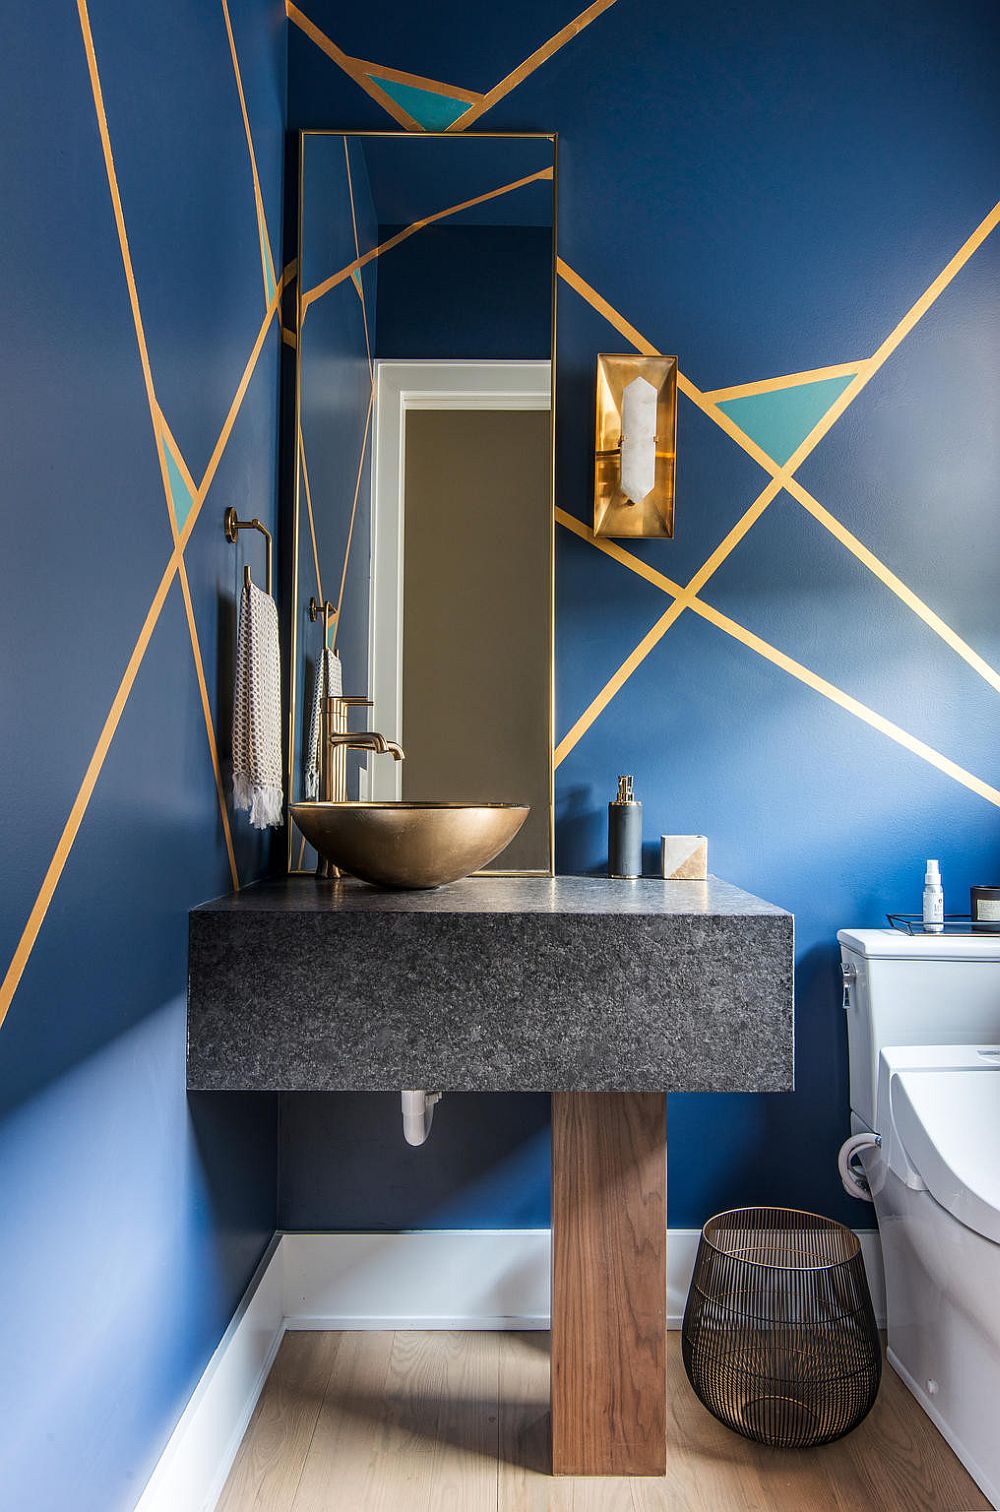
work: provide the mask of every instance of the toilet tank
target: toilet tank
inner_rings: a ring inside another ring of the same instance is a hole
[[[944,934],[911,936],[889,928],[838,931],[844,977],[844,1006],[848,1029],[851,1109],[869,1130],[874,1128],[879,1054],[884,1046],[1000,1043],[1000,934],[965,936]]]

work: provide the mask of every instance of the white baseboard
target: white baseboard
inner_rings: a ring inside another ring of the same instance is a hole
[[[210,1512],[216,1503],[285,1330],[545,1330],[550,1324],[550,1230],[444,1230],[375,1234],[285,1232],[274,1237],[230,1325],[206,1369],[136,1507],[138,1512]],[[700,1233],[695,1228],[668,1230],[668,1328],[680,1328]],[[877,1230],[859,1231],[878,1324],[886,1326],[880,1243]]]
[[[549,1325],[549,1229],[423,1229],[405,1234],[283,1234],[285,1326],[291,1329],[546,1329]]]
[[[549,1267],[550,1239],[548,1230],[443,1230],[368,1234],[286,1232],[282,1238],[287,1328],[293,1329],[547,1329],[549,1325]]]
[[[550,1230],[457,1230],[367,1234],[285,1232],[282,1242],[287,1329],[359,1330],[364,1329],[548,1329],[550,1310]],[[668,1328],[680,1328],[701,1231],[696,1229],[669,1229],[667,1242]],[[859,1233],[877,1319],[884,1328],[884,1287],[877,1229]]]
[[[139,1500],[135,1512],[210,1512],[216,1505],[285,1330],[281,1256],[282,1235],[274,1235],[234,1315],[186,1407]]]

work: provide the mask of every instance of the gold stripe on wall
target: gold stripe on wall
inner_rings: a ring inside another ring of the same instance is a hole
[[[780,467],[701,391],[689,380],[678,375],[678,383],[686,394],[767,470],[784,481],[793,475],[801,463],[894,352],[1000,222],[1000,202],[992,208],[928,287],[907,311],[872,355],[858,364],[856,375],[789,459]]]
[[[786,491],[870,571],[982,678],[1000,693],[1000,674],[976,652],[932,609],[795,479],[789,479],[785,485]]]
[[[802,504],[804,492],[792,477],[795,471],[985,239],[1000,219],[1000,204],[989,213],[871,357],[850,367],[856,376],[783,466],[777,464],[683,374],[678,374],[679,388],[771,474],[771,480],[687,585],[686,593],[698,593],[784,486]],[[964,659],[994,686],[995,672],[947,625],[826,510],[808,495],[810,512],[849,549],[860,548],[854,555]],[[638,349],[648,355],[660,355],[652,344],[561,258],[557,260],[557,272],[573,289]],[[607,704],[603,689],[557,747],[557,766]],[[669,623],[660,629],[660,636],[669,628]]]
[[[260,353],[267,330],[276,315],[285,280],[284,273],[274,298],[265,316],[201,483],[192,509],[164,570],[80,786],[7,971],[0,986],[0,1026],[4,1021],[30,956],[91,798],[136,676],[140,668],[171,584],[226,446]]]
[[[692,595],[700,590],[731,553],[761,516],[780,490],[779,480],[773,478],[752,503],[686,585],[688,593]]]
[[[871,359],[876,370],[887,359],[909,333],[1000,222],[1000,202],[998,202],[970,235],[941,272],[907,312],[881,344]]]
[[[122,204],[113,157],[109,131],[86,0],[77,0],[77,5],[102,150],[117,232],[151,420],[155,431],[156,404],[152,377],[133,268],[129,248]],[[169,508],[169,488],[164,476],[164,486]]]
[[[683,588],[673,583],[668,589],[666,579],[657,585],[672,593],[677,589],[674,603],[643,638],[638,647],[605,684],[558,744],[554,754],[554,767],[558,767],[593,724],[627,680],[677,620],[685,608],[693,606],[696,594],[720,564],[731,552],[760,516],[778,490],[778,483],[773,479],[744,514],[698,571]],[[603,543],[582,527],[575,532],[603,549]],[[631,567],[626,559],[630,554],[621,551],[616,559]],[[557,519],[564,524],[563,511],[557,511]]]
[[[178,443],[170,428],[159,402],[156,400],[154,418],[156,431],[166,444],[188,490],[193,500],[197,496],[198,488]]]
[[[303,436],[300,424],[298,430],[298,441],[299,463],[301,468],[307,507],[307,514],[310,532],[318,599],[320,603],[325,603],[325,597],[323,591],[311,497],[311,491],[308,474]]]
[[[284,287],[284,277],[283,273],[270,304],[264,315],[254,344],[200,484],[195,503],[182,531],[180,540],[182,549],[186,546],[227,445],[233,426],[242,406],[243,401],[268,331],[278,312]]]
[[[358,501],[365,455],[367,447],[375,391],[373,382],[370,392],[359,459],[347,540],[345,550],[334,625],[333,648],[335,649],[341,623],[341,615]]]
[[[234,891],[241,890],[229,819],[228,808],[218,753],[212,713],[203,665],[192,599],[184,559],[179,555],[178,559],[179,575],[184,605],[194,657],[195,669],[203,715],[208,741],[220,816],[230,872]]]
[[[184,558],[180,553],[178,560],[178,570],[210,756],[225,846],[234,891],[240,891],[240,884],[210,702],[205,675],[194,610]],[[166,460],[162,450],[168,446],[193,500],[197,490],[185,460],[157,402],[154,419],[165,488],[167,492],[167,508],[175,549],[177,545],[178,533],[166,471]]]
[[[346,171],[356,257],[360,256],[355,204],[347,138],[345,134],[343,141]],[[359,273],[356,283],[356,287],[361,303],[363,319],[365,342],[370,378],[374,384],[374,370],[370,345],[363,281]]]
[[[1000,676],[977,652],[830,512],[807,491],[793,475],[806,456],[891,355],[1000,222],[1000,202],[984,218],[937,277],[910,308],[871,357],[850,367],[858,369],[856,377],[783,467],[779,466],[721,412],[689,383],[685,390],[715,422],[720,424],[764,466],[801,505],[982,678],[1000,692]]]
[[[591,4],[558,32],[526,58],[520,65],[483,95],[479,102],[446,129],[451,132],[464,130],[495,105],[498,101],[520,85],[524,80],[614,4],[616,0],[595,0]]]
[[[861,365],[858,360],[749,382],[709,391],[703,391],[703,397],[714,404],[733,399],[777,391],[838,377],[853,375]]]
[[[287,19],[295,25],[316,45],[402,126],[409,131],[422,131],[422,127],[405,109],[372,82],[359,66],[358,61],[343,51],[290,0],[286,0],[285,9]]]
[[[784,480],[790,477],[922,317],[1000,222],[999,202],[983,219],[925,291],[908,310],[871,357],[850,365],[855,377],[788,460],[781,467],[684,374],[678,373],[678,385],[685,394],[769,473]],[[560,257],[556,269],[567,283],[640,351],[647,355],[661,355],[657,349]]]
[[[535,173],[495,188],[480,195],[454,205],[414,222],[384,242],[357,257],[350,263],[302,295],[299,328],[310,305],[376,258],[384,254],[424,228],[443,219],[516,190],[534,182],[552,179],[554,169],[550,166]]]
[[[471,90],[407,71],[386,66],[368,60],[352,57],[348,60],[352,66],[350,71],[352,78],[357,70],[367,75],[373,73],[389,81],[403,84],[432,94],[436,94],[451,99],[476,104],[483,98],[481,92]]]
[[[235,42],[227,0],[221,0],[237,89],[241,108],[250,160],[256,209],[262,266],[265,306],[269,301],[270,291],[277,283],[261,189],[259,179],[250,125]]]
[[[1000,806],[1000,791],[987,783],[922,741],[694,595],[687,594],[677,584],[610,540],[595,537],[591,529],[565,511],[557,508],[556,520],[578,536],[665,592],[677,596],[671,608],[680,612],[681,597],[686,598],[686,606],[742,644],[945,774],[993,804]],[[663,621],[669,616],[669,609],[636,647],[588,710],[588,714],[603,697],[603,708],[663,635]],[[556,758],[557,765],[568,752],[559,747]]]
[[[817,692],[990,803],[1000,807],[1000,790],[979,778],[933,748],[751,632],[699,598],[690,607],[703,618]]]
[[[619,545],[617,541],[607,537],[596,537],[591,527],[557,505],[555,512],[555,521],[587,543],[675,598],[679,598],[685,593],[683,587],[649,564]]]
[[[424,126],[387,92],[381,89],[371,75],[460,101],[467,101],[470,107],[445,129],[449,132],[460,132],[472,124],[613,5],[617,0],[596,0],[488,91],[484,94],[406,71],[388,67],[349,55],[335,43],[291,0],[285,0],[286,17],[363,90],[408,131],[423,132]]]
[[[178,553],[178,573],[183,600],[216,792],[224,841],[234,890],[239,891],[240,885],[210,703],[193,605],[183,553]],[[169,445],[174,460],[193,499],[196,489],[186,462],[163,416],[158,403],[154,398],[153,424],[170,531],[176,550],[178,539],[178,530],[167,472],[165,448]]]
[[[684,609],[685,604],[679,596],[672,605],[663,613],[600,691],[555,748],[553,761],[554,768],[558,768],[639,666],[660,641]]]
[[[557,274],[587,303],[622,335],[643,355],[658,356],[662,354],[595,289],[558,255],[556,261]]]
[[[278,313],[283,291],[297,273],[297,259],[285,267],[263,319],[184,526],[177,537],[120,682],[77,793],[0,988],[0,1025],[6,1018],[102,770],[105,759],[175,575],[182,564],[184,552],[232,432],[271,323]],[[157,415],[162,415],[155,398],[119,194],[86,0],[78,0],[78,13],[99,130],[137,336],[144,379],[155,431]],[[176,456],[186,478],[191,478],[178,450]],[[162,470],[164,460],[159,444],[157,449]]]
[[[161,413],[156,399],[114,160],[86,0],[78,0],[78,10],[102,148],[146,392],[169,525],[176,550],[177,544],[177,526],[159,423]],[[234,888],[238,890],[239,882],[198,635],[183,556],[179,554],[178,561],[196,677],[200,691],[210,757],[213,769],[222,826]],[[180,459],[180,450],[171,436],[173,452]],[[185,463],[182,471],[189,478]]]
[[[81,825],[128,698],[179,564],[179,553],[175,548],[165,568],[106,718],[77,794],[0,988],[0,1026],[4,1022]]]

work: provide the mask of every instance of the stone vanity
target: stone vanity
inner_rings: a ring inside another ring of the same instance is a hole
[[[666,1091],[789,1091],[793,1084],[793,921],[791,915],[725,882],[621,881],[581,877],[474,877],[435,892],[382,892],[355,882],[293,877],[257,885],[194,910],[190,916],[188,1087],[193,1090],[338,1090],[550,1091],[553,1108],[552,1460],[554,1473],[663,1475],[665,1466],[666,1189],[665,1185]]]
[[[476,877],[433,892],[383,892],[352,881],[318,884],[309,877],[262,883],[200,907],[190,915],[188,1086],[200,1090],[389,1090],[410,1087],[460,1091],[785,1091],[793,1081],[792,917],[719,878],[705,882],[623,881],[583,877]]]

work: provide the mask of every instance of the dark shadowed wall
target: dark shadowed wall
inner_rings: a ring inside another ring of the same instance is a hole
[[[918,907],[924,857],[941,856],[949,908],[967,908],[967,885],[1000,872],[996,492],[1000,367],[997,321],[997,11],[986,2],[846,4],[834,11],[774,0],[751,4],[622,0],[583,11],[562,0],[479,9],[447,0],[430,10],[389,1],[376,12],[313,0],[303,10],[341,48],[341,68],[294,23],[289,31],[289,113],[291,126],[559,131],[560,136],[557,475],[557,863],[560,871],[599,870],[605,861],[605,808],[618,771],[633,771],[644,805],[651,866],[660,832],[707,832],[713,869],[797,914],[797,1092],[787,1096],[674,1096],[670,1108],[670,1223],[692,1226],[728,1203],[775,1200],[869,1221],[840,1191],[833,1159],[848,1126],[846,1047],[838,991],[836,928],[881,923],[885,910]],[[427,1150],[404,1149],[390,1099],[285,1100],[282,1220],[331,1228],[539,1222],[546,1218],[548,1169],[544,1121],[536,1101],[481,1097],[443,1103]],[[630,561],[611,560],[589,538],[595,354],[636,348],[680,354],[676,539],[636,545]]]
[[[458,360],[549,360],[551,352],[552,312],[552,232],[549,226],[491,225],[443,225],[428,227],[379,260],[379,336],[376,356],[389,359]],[[389,225],[379,227],[380,243],[398,233],[401,227]]]
[[[4,583],[0,601],[0,743],[5,778],[0,919],[0,1181],[5,1225],[0,1274],[3,1347],[0,1357],[0,1504],[36,1512],[109,1512],[132,1507],[274,1230],[276,1113],[272,1098],[186,1098],[184,1065],[187,908],[263,871],[269,847],[230,806],[228,758],[235,605],[244,560],[264,579],[260,537],[227,545],[221,519],[229,503],[275,527],[278,333],[285,57],[285,19],[270,0],[186,1],[162,7],[83,0],[10,13],[0,62],[4,228],[0,239]]]

